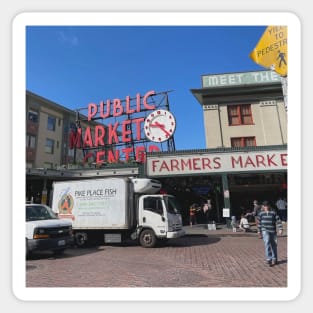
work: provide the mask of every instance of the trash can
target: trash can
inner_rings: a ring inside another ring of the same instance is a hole
[[[214,220],[213,222],[209,222],[207,226],[208,226],[208,230],[216,230],[216,225]]]
[[[228,229],[232,229],[231,220],[230,218],[226,218],[226,225]]]

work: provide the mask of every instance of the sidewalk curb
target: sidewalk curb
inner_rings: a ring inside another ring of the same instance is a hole
[[[210,230],[208,229],[206,224],[199,224],[192,226],[183,226],[183,228],[185,232],[185,236],[198,236],[231,237],[254,237],[257,239],[262,239],[260,238],[259,238],[257,232],[257,228],[254,226],[252,226],[250,231],[249,232],[245,232],[237,229],[237,230],[238,231],[234,232],[225,225],[217,225],[217,226],[216,230]],[[279,237],[287,237],[287,228],[285,228],[284,231],[283,235]]]

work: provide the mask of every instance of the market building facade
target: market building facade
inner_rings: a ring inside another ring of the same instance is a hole
[[[192,89],[191,91],[201,105],[203,110],[206,142],[206,148],[233,147],[256,146],[283,145],[287,144],[287,117],[282,89],[281,77],[273,71],[259,71],[255,72],[231,73],[227,74],[207,75],[202,76],[202,89]]]
[[[27,90],[26,95],[26,168],[37,168],[56,169],[64,164],[69,164],[83,162],[83,156],[82,151],[74,151],[70,146],[69,136],[72,129],[76,128],[76,112],[40,96]],[[81,127],[88,127],[87,123],[83,122]]]
[[[272,71],[249,72],[203,75],[201,88],[190,90],[203,108],[204,124],[207,150],[179,151],[175,153],[148,154],[146,170],[148,176],[158,178],[178,190],[181,195],[186,195],[199,203],[209,201],[212,205],[211,219],[220,221],[232,214],[239,217],[241,213],[251,211],[253,207],[253,200],[263,201],[268,200],[275,204],[279,196],[287,197],[287,116],[282,88],[281,77]],[[196,193],[198,197],[192,196]]]
[[[287,198],[287,169],[288,165],[287,142],[287,114],[285,108],[280,76],[271,71],[202,75],[202,88],[190,90],[203,109],[206,149],[182,151],[171,149],[165,151],[154,149],[145,151],[144,162],[138,162],[134,156],[126,162],[105,162],[92,167],[81,166],[76,168],[49,167],[44,163],[28,166],[26,172],[28,189],[35,180],[45,181],[44,186],[48,193],[47,198],[40,198],[48,203],[53,181],[58,180],[113,176],[131,176],[156,178],[162,182],[164,192],[172,193],[180,199],[182,204],[184,223],[188,224],[189,206],[193,203],[203,204],[208,202],[211,208],[209,219],[221,222],[230,215],[236,215],[251,210],[253,199],[275,201],[280,194]],[[147,116],[134,119],[129,118],[120,122],[124,141],[128,141],[132,132],[125,126],[134,124],[137,130],[132,133],[142,141],[145,136],[153,138],[147,130],[147,121],[153,117],[154,112],[147,112]],[[62,130],[58,137],[63,150],[66,146],[65,139],[68,135],[64,117],[54,115]],[[137,102],[137,112],[152,108],[156,109],[154,105],[148,103],[139,110],[141,101]],[[75,111],[70,112],[67,125],[75,121]],[[161,127],[159,122],[160,133],[170,137],[174,135]],[[28,112],[35,111],[36,107],[28,105]],[[126,110],[136,112],[135,108],[128,107],[126,102]],[[69,150],[59,154],[68,156],[72,152]],[[199,216],[199,222],[203,222],[203,216]],[[60,165],[64,164],[60,156]],[[28,130],[26,135],[33,135]],[[28,191],[28,198],[33,192]],[[173,122],[169,119],[169,127]],[[45,146],[41,142],[41,150]]]
[[[52,180],[47,173],[57,172],[72,167],[76,168],[78,164],[84,164],[84,156],[83,151],[79,150],[70,149],[70,135],[72,130],[76,129],[77,125],[77,116],[76,112],[56,103],[29,91],[26,91],[26,174],[27,180],[26,201],[34,200],[35,201],[46,201],[52,186]],[[82,122],[81,125],[82,128],[90,127],[90,123]],[[29,175],[32,173],[42,173],[39,175]],[[96,123],[92,123],[92,128],[95,129]]]

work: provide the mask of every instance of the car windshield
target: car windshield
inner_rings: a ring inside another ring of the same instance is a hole
[[[45,220],[53,219],[57,219],[57,217],[50,208],[44,205],[27,205],[26,208],[26,221]]]
[[[167,209],[168,213],[176,214],[180,214],[181,210],[181,206],[180,204],[175,197],[171,196],[168,196],[167,199],[166,204],[167,202]]]

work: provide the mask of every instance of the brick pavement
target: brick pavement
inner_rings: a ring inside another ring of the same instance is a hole
[[[26,261],[26,287],[32,287],[287,287],[287,236],[279,237],[278,242],[279,264],[271,268],[264,264],[264,248],[263,241],[257,238],[256,233],[233,233],[225,227],[213,231],[209,231],[200,225],[196,227],[185,227],[186,233],[185,237],[172,240],[168,244],[151,249],[145,249],[133,243],[118,245],[68,249],[63,257],[53,257],[49,252],[36,256]]]

